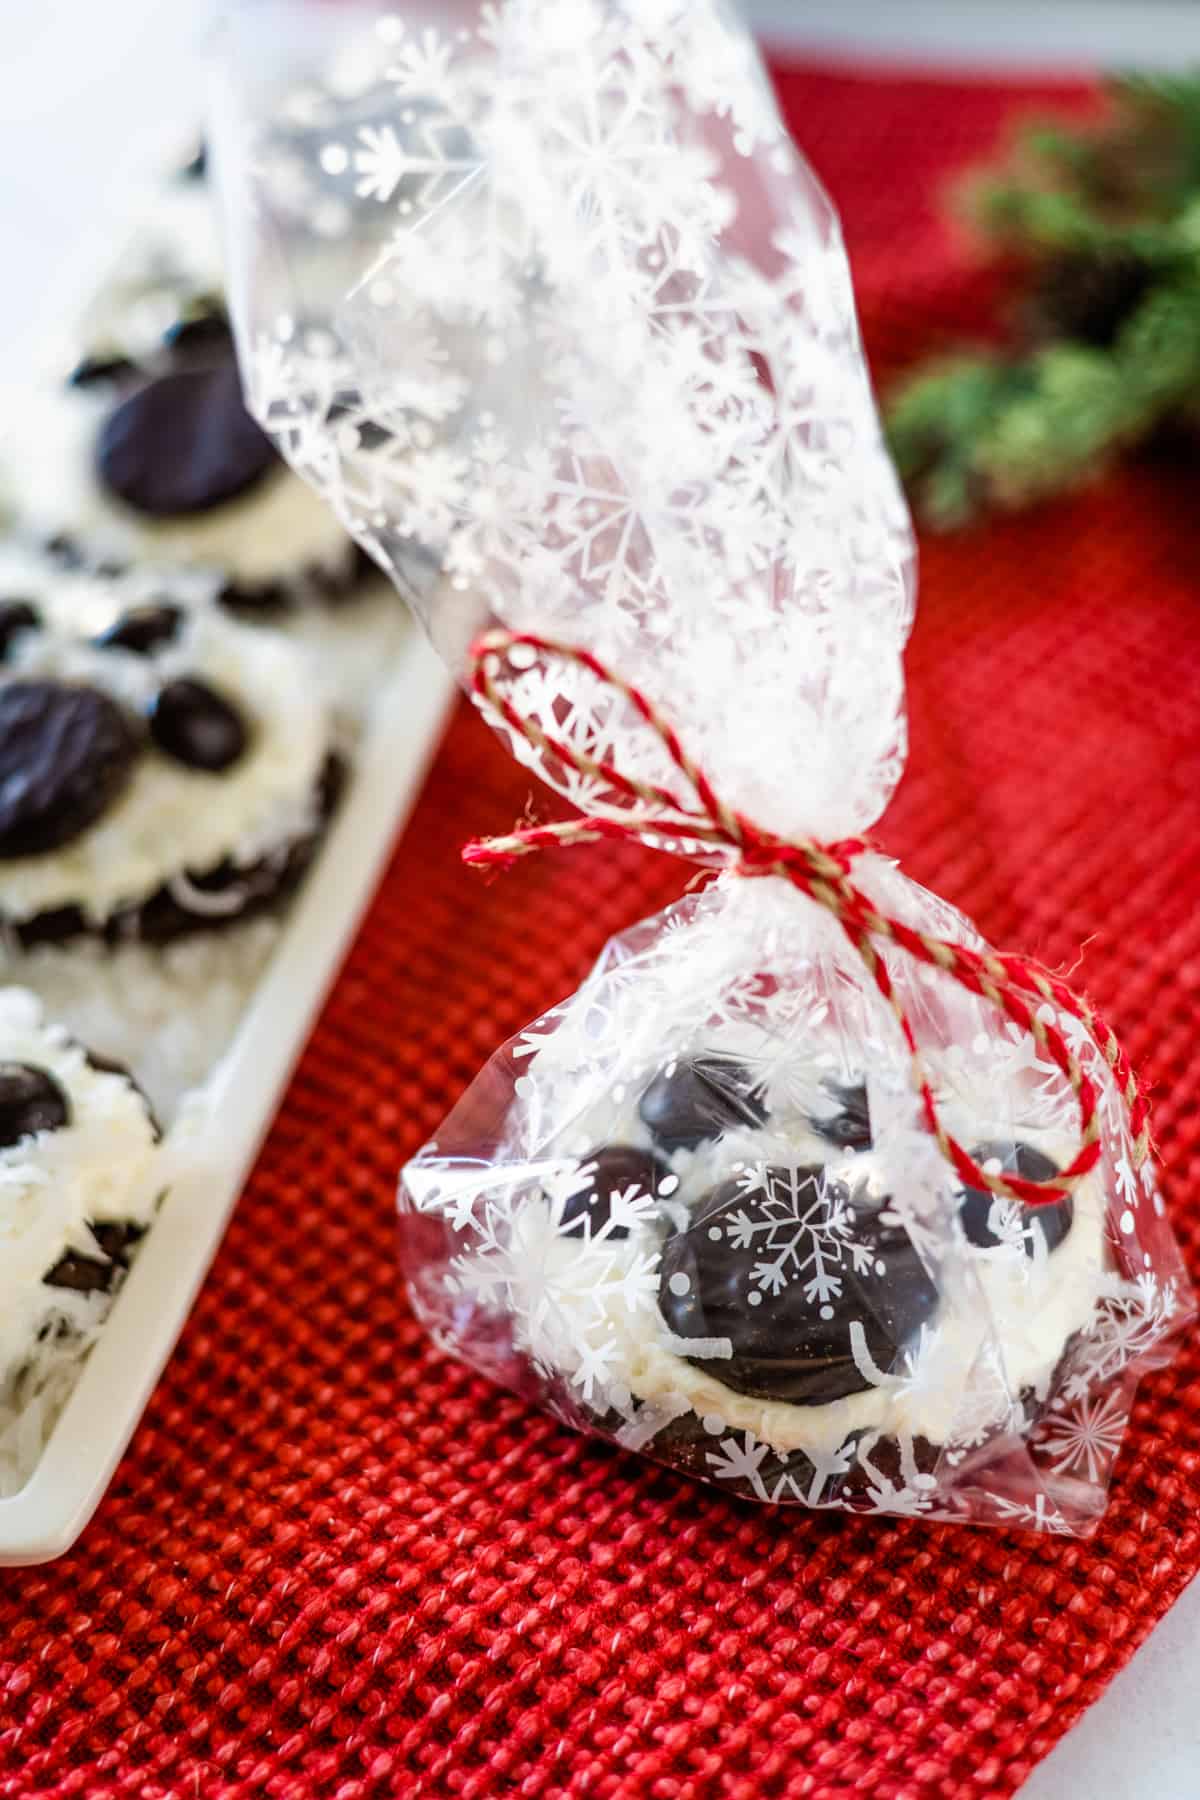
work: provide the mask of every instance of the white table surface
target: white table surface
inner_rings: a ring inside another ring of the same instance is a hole
[[[95,239],[110,191],[136,178],[148,148],[198,115],[201,94],[200,47],[211,8],[199,0],[0,0],[4,55],[0,63],[0,217],[6,277],[0,288],[0,352],[11,369],[42,326],[43,310],[71,291],[72,270],[96,266]],[[748,13],[774,40],[805,49],[1017,71],[1137,62],[1166,66],[1200,60],[1200,0],[878,0],[745,0]],[[1200,1783],[1200,1588],[1197,1583],[1021,1791],[1030,1800],[1199,1800]]]

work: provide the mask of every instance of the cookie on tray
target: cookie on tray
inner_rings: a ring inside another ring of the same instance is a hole
[[[688,1467],[763,1499],[874,1508],[904,1492],[926,1503],[944,1466],[961,1471],[976,1453],[1025,1432],[1042,1410],[1069,1345],[1092,1325],[1109,1273],[1103,1188],[1091,1177],[1069,1199],[1034,1210],[972,1189],[958,1192],[952,1233],[963,1269],[947,1269],[930,1251],[929,1228],[899,1203],[887,1141],[881,1146],[862,1077],[817,1059],[771,1088],[772,1041],[750,1027],[715,1026],[687,1051],[574,1107],[569,1125],[519,1179],[504,1165],[475,1203],[488,1224],[453,1263],[453,1293],[484,1293],[502,1265],[515,1349],[533,1360],[556,1412],[674,1465]],[[981,1122],[964,1109],[952,1121],[982,1166],[1050,1180],[1071,1154],[1061,1130]],[[469,1171],[447,1178],[443,1137],[405,1170],[405,1189],[417,1213],[448,1209],[461,1227]],[[552,1037],[525,1067],[522,1106],[554,1080]],[[994,1335],[1005,1345],[1003,1368],[988,1360]]]
[[[257,615],[346,599],[372,574],[372,568],[327,508],[284,464],[244,407],[225,301],[222,256],[208,184],[186,170],[156,186],[145,199],[136,229],[112,273],[100,285],[48,372],[8,396],[9,410],[20,417],[19,445],[0,463],[0,486],[7,511],[70,563],[121,564],[134,560],[203,562],[217,575],[224,601],[232,610]]]
[[[86,635],[102,632],[120,613],[166,597],[170,603],[187,606],[220,605],[221,578],[203,565],[142,562],[89,567],[82,559],[48,551],[25,533],[0,534],[0,614],[13,620],[20,615],[7,611],[10,601],[28,604]],[[411,629],[410,615],[390,585],[377,571],[347,606],[297,606],[284,612],[233,617],[286,638],[307,658],[322,703],[333,707],[346,742],[354,741],[379,689],[389,681]]]
[[[60,1025],[47,1021],[38,998],[18,987],[0,987],[0,1492],[11,1491],[18,1419],[29,1407],[47,1404],[47,1390],[87,1346],[106,1313],[156,1209],[164,1183],[157,1129],[145,1098],[123,1070],[94,1060]],[[25,1440],[39,1435],[30,1425]]]
[[[136,352],[101,343],[79,358],[66,380],[47,379],[6,395],[16,428],[0,467],[0,488],[10,517],[68,563],[120,566],[136,560],[202,563],[219,577],[222,603],[241,615],[273,615],[298,605],[336,603],[355,593],[372,569],[326,504],[286,466],[245,408],[232,338],[221,305],[202,300],[174,322],[154,349]]]
[[[159,944],[189,933],[221,929],[279,904],[294,890],[311,861],[337,798],[343,768],[332,715],[303,651],[277,634],[237,623],[213,605],[196,604],[182,576],[177,592],[159,571],[154,590],[143,575],[69,582],[0,596],[0,925],[15,948],[84,937]]]

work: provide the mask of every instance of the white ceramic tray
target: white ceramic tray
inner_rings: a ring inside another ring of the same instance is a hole
[[[30,1481],[17,1495],[0,1501],[0,1566],[35,1564],[59,1555],[74,1544],[99,1502],[181,1330],[302,1047],[380,876],[398,829],[407,818],[436,745],[453,691],[450,679],[414,626],[406,638],[394,674],[377,693],[341,808],[227,1053],[211,1076],[196,1107],[186,1111],[166,1138],[170,1190]]]

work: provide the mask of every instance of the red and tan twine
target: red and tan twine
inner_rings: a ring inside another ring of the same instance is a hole
[[[482,635],[471,649],[472,691],[478,702],[533,748],[652,811],[630,810],[622,815],[592,815],[519,829],[509,835],[468,843],[462,858],[475,866],[510,866],[516,858],[539,850],[609,839],[633,839],[686,854],[689,849],[720,847],[734,853],[733,869],[744,876],[780,876],[835,917],[897,1020],[926,1122],[942,1154],[964,1184],[1034,1207],[1062,1200],[1094,1169],[1100,1158],[1100,1094],[1053,1018],[1044,1017],[1041,1007],[1078,1019],[1109,1066],[1127,1112],[1135,1169],[1149,1153],[1148,1105],[1136,1076],[1113,1033],[1086,1000],[1028,958],[989,949],[980,952],[917,930],[880,911],[851,878],[852,863],[870,846],[861,838],[829,843],[779,838],[727,805],[687,752],[672,725],[638,688],[623,679],[587,650],[533,634],[497,629]],[[987,1001],[1034,1039],[1040,1053],[1060,1070],[1076,1096],[1081,1146],[1071,1162],[1047,1182],[982,1168],[944,1126],[916,1037],[880,949],[887,944],[942,972]],[[516,649],[575,664],[624,697],[659,740],[697,798],[691,808],[668,789],[627,775],[607,759],[592,757],[546,730],[512,703],[500,682],[503,661]]]

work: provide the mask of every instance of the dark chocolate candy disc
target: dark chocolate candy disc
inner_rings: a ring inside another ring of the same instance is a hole
[[[332,567],[316,562],[308,564],[288,580],[277,579],[255,582],[228,580],[217,595],[218,603],[237,616],[255,620],[280,616],[311,598],[331,605],[347,601],[360,591],[367,580],[378,575],[377,565],[359,545],[352,545],[344,561]]]
[[[275,580],[255,583],[226,582],[217,595],[218,604],[236,616],[251,619],[269,618],[287,612],[293,598],[284,582]]]
[[[20,632],[39,627],[40,616],[31,602],[23,599],[9,599],[0,602],[0,661],[6,660],[14,641]]]
[[[152,517],[182,516],[209,510],[244,493],[266,474],[276,460],[272,445],[244,407],[236,362],[230,353],[208,366],[180,368],[156,378],[130,394],[105,421],[96,443],[98,476],[112,493],[135,510]]]
[[[95,639],[97,646],[106,649],[121,649],[147,657],[176,638],[183,616],[182,608],[169,602],[150,602],[129,609]]]
[[[569,1198],[562,1209],[561,1226],[564,1234],[583,1236],[585,1219],[593,1237],[610,1221],[612,1194],[634,1187],[642,1194],[653,1197],[662,1181],[671,1177],[670,1165],[652,1151],[625,1145],[609,1145],[589,1153],[583,1167],[595,1166],[588,1186]],[[617,1224],[609,1234],[610,1239],[628,1238],[628,1227]]]
[[[871,1149],[872,1135],[866,1087],[864,1083],[843,1084],[830,1081],[825,1084],[831,1096],[831,1110],[811,1120],[813,1131],[828,1142],[839,1147],[856,1151]]]
[[[740,1061],[711,1052],[673,1061],[653,1079],[640,1098],[639,1113],[661,1148],[669,1154],[679,1148],[695,1149],[703,1141],[719,1139],[729,1128],[761,1126],[768,1113],[749,1071]]]
[[[16,1062],[0,1062],[0,1147],[8,1147],[31,1135],[61,1129],[70,1122],[71,1112],[67,1096],[55,1078],[46,1070],[38,1066]]]
[[[250,864],[241,864],[228,857],[205,872],[185,871],[138,904],[115,912],[99,928],[78,904],[68,904],[7,925],[7,929],[24,948],[63,943],[97,931],[113,945],[135,939],[146,944],[163,945],[194,933],[222,930],[265,911],[276,909],[295,892],[308,870],[321,843],[325,825],[338,805],[348,770],[341,756],[329,755],[316,786],[314,828]]]
[[[668,1328],[679,1338],[729,1339],[733,1356],[688,1359],[724,1385],[745,1395],[806,1405],[826,1404],[873,1385],[855,1361],[852,1326],[858,1325],[873,1364],[884,1374],[937,1305],[937,1292],[908,1237],[890,1233],[886,1244],[869,1216],[852,1209],[849,1190],[818,1167],[768,1168],[762,1189],[748,1194],[735,1180],[719,1184],[698,1205],[688,1229],[668,1239],[662,1257],[658,1305]]]
[[[727,1426],[711,1432],[694,1412],[688,1411],[667,1422],[644,1447],[644,1455],[696,1478],[715,1483],[722,1491],[750,1499],[767,1499],[780,1504],[803,1502],[812,1496],[812,1503],[837,1504],[840,1499],[840,1482],[837,1478],[818,1480],[812,1461],[803,1451],[777,1452],[765,1445],[755,1470],[749,1475],[717,1474],[723,1461],[722,1444],[732,1436],[742,1440]],[[618,1418],[613,1435],[621,1422]]]
[[[118,352],[107,353],[98,352],[86,355],[75,365],[68,378],[69,385],[82,388],[127,382],[136,375],[136,368],[129,358]]]
[[[47,853],[75,840],[111,806],[127,786],[139,751],[137,733],[118,705],[99,689],[50,681],[16,681],[0,688],[0,859]]]
[[[45,1285],[79,1293],[112,1292],[118,1277],[129,1268],[129,1253],[144,1234],[144,1227],[130,1223],[91,1222],[89,1229],[103,1255],[95,1257],[76,1251],[66,1252],[43,1279]]]
[[[155,697],[148,714],[151,738],[159,750],[189,768],[208,773],[219,773],[231,767],[244,754],[250,737],[242,714],[216,690],[200,680],[184,677],[166,684]]]
[[[1058,1174],[1058,1164],[1028,1143],[983,1143],[971,1149],[973,1158],[980,1166],[997,1159],[1006,1173],[1014,1173],[1031,1181],[1048,1181]],[[1022,1227],[1032,1226],[1043,1233],[1048,1251],[1054,1251],[1067,1236],[1073,1221],[1073,1203],[1069,1197],[1056,1203],[1033,1207],[1007,1202],[1010,1207],[1016,1207]],[[987,1190],[968,1188],[964,1190],[959,1216],[968,1240],[979,1248],[993,1248],[1003,1241],[989,1223],[994,1198]],[[1025,1253],[1032,1257],[1034,1246],[1027,1235],[1024,1242]]]
[[[163,335],[163,344],[172,354],[189,361],[202,355],[208,358],[213,350],[227,351],[231,344],[231,329],[223,307],[217,302],[198,303],[189,313],[175,321]]]

